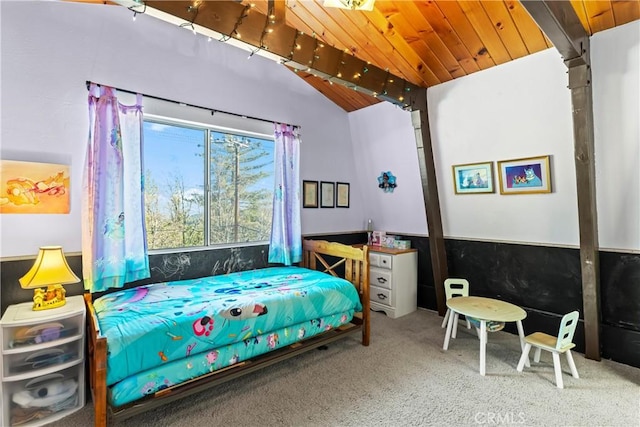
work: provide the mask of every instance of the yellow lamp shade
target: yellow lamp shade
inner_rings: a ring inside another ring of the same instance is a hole
[[[40,249],[33,266],[24,276],[18,280],[22,288],[27,289],[47,286],[53,284],[67,284],[76,283],[80,281],[70,268],[64,256],[63,251],[61,246],[42,246]]]
[[[76,283],[80,281],[70,268],[64,256],[63,251],[61,246],[42,246],[40,249],[36,259],[30,270],[22,277],[19,280],[21,287],[25,289],[47,287],[46,292],[38,288],[34,293],[34,310],[39,310],[59,307],[65,304],[65,292],[61,285],[66,284]]]

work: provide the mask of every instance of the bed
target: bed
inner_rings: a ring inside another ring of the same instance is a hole
[[[109,293],[94,299],[91,294],[85,294],[88,316],[88,349],[90,385],[94,405],[96,426],[106,426],[110,418],[123,419],[249,373],[355,333],[360,333],[362,345],[370,345],[368,246],[355,247],[326,241],[303,240],[303,261],[300,267],[272,267],[189,280],[151,284]]]

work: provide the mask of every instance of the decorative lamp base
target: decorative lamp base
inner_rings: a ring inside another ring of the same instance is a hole
[[[60,307],[66,305],[66,300],[65,296],[66,292],[64,288],[59,283],[54,285],[49,285],[46,290],[39,288],[35,289],[33,301],[34,301],[33,309],[34,311],[50,309]]]

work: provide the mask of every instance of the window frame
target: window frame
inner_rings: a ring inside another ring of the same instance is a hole
[[[198,251],[212,249],[257,246],[269,244],[269,240],[246,242],[211,243],[211,166],[210,162],[212,133],[215,132],[236,135],[240,137],[252,138],[272,141],[276,142],[273,134],[269,134],[239,129],[217,124],[191,120],[154,113],[145,113],[142,121],[165,125],[185,127],[205,131],[205,139],[203,143],[204,148],[203,152],[204,172],[203,180],[204,188],[204,245],[183,247],[148,249],[149,254],[155,254]],[[259,120],[242,117],[243,121],[253,122],[254,127]],[[188,108],[194,107],[181,107],[181,111]],[[233,121],[237,122],[237,118],[233,117]],[[272,123],[267,123],[272,127]],[[275,146],[273,154],[275,155]]]

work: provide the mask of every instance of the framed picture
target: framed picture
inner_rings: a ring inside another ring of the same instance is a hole
[[[0,160],[0,191],[2,195],[0,206],[0,214],[70,214],[70,165],[33,162],[27,161]]]
[[[320,206],[322,208],[333,208],[335,205],[335,200],[334,193],[335,185],[333,182],[329,182],[321,181],[321,185],[320,198],[321,201]]]
[[[303,180],[303,208],[318,208],[318,181]]]
[[[350,194],[350,183],[336,182],[336,207],[341,208],[349,208]]]
[[[499,161],[498,166],[500,186],[500,194],[506,194],[539,193],[551,193],[550,164],[550,156],[545,156]]]
[[[478,163],[455,165],[452,166],[452,170],[454,183],[454,189],[456,194],[494,193],[493,162],[486,162],[482,163]]]

